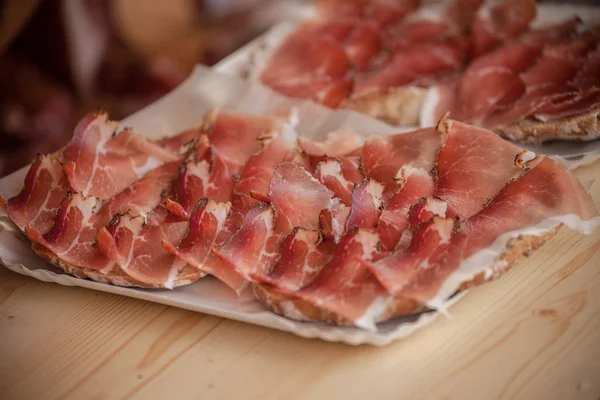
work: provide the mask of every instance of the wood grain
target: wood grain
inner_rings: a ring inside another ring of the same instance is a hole
[[[586,237],[564,228],[554,239],[499,280],[474,289],[452,309],[452,319],[442,318],[413,336],[384,348],[367,346],[355,347],[299,338],[286,333],[119,296],[40,282],[0,268],[0,399],[141,399],[164,398],[193,399],[272,399],[285,398],[304,399],[327,398],[363,399],[370,397],[385,399],[600,399],[600,231]],[[580,179],[600,178],[600,162],[575,172]],[[596,204],[600,204],[600,182],[595,182],[591,189]]]

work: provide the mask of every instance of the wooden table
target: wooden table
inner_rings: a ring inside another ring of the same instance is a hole
[[[600,399],[600,231],[586,237],[563,228],[559,234],[528,260],[523,262],[501,279],[475,289],[452,308],[453,319],[442,318],[410,337],[384,348],[365,346],[355,347],[299,338],[290,334],[156,304],[88,290],[45,283],[0,268],[0,399],[217,399],[324,398],[365,399],[369,397],[399,399]],[[599,162],[575,172],[580,179],[600,178]],[[600,205],[600,181],[591,187],[596,204]]]

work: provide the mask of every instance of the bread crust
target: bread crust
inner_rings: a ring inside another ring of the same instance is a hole
[[[319,321],[339,325],[353,325],[351,321],[323,309],[300,298],[283,293],[273,286],[266,284],[254,284],[253,288],[256,298],[271,311],[288,318],[301,321]],[[521,259],[529,256],[531,252],[540,247],[557,233],[562,225],[558,226],[539,236],[524,235],[511,239],[507,244],[505,252],[496,259],[491,267],[492,274],[479,273],[470,280],[461,284],[457,293],[499,277],[509,270]],[[375,319],[377,323],[384,322],[397,317],[409,315],[428,310],[426,306],[408,298],[396,297],[389,300],[384,312]]]
[[[83,279],[89,279],[98,282],[117,286],[147,288],[167,288],[163,285],[153,285],[142,282],[128,275],[118,266],[113,267],[110,271],[105,273],[101,271],[83,268],[61,260],[56,254],[44,247],[36,243],[32,243],[32,249],[42,258],[48,261],[52,264],[60,268],[68,274]],[[205,273],[193,267],[188,264],[181,269],[173,281],[173,288],[189,284],[205,276]]]
[[[600,138],[600,108],[596,108],[581,114],[552,121],[539,121],[532,118],[528,118],[518,122],[494,129],[495,132],[506,138],[516,141],[531,143],[541,143],[553,140],[567,140],[590,141]]]
[[[405,86],[407,87],[396,88],[383,91],[376,91],[348,99],[342,107],[354,110],[394,125],[418,125],[421,111],[427,91],[427,89],[414,86]]]

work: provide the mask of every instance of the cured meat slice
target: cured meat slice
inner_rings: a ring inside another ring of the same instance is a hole
[[[270,204],[262,203],[250,210],[246,215],[240,228],[226,245],[215,251],[220,258],[228,263],[243,277],[248,280],[254,275],[267,275],[272,270],[278,258],[281,241],[297,227],[315,231],[319,228],[319,215],[322,210],[329,207],[332,201],[333,193],[315,179],[300,165],[288,162],[284,162],[277,167],[271,180],[269,192]]]
[[[320,212],[330,206],[334,194],[311,175],[301,166],[290,162],[280,164],[275,171],[271,180],[269,197],[277,212],[276,231],[286,235],[290,233],[295,227],[301,227],[310,230],[318,230],[319,216]]]
[[[370,1],[369,5],[365,9],[365,17],[369,20],[374,22],[381,27],[386,27],[392,24],[396,24],[398,23],[409,14],[418,8],[419,4],[419,0],[396,0],[392,2],[383,0]]]
[[[442,301],[454,293],[462,282],[471,279],[474,275],[492,265],[495,260],[495,252],[489,252],[480,259],[470,258],[495,243],[504,248],[509,239],[528,232],[528,228],[532,228],[531,234],[536,234],[536,229],[549,230],[561,223],[589,234],[600,222],[596,208],[591,197],[584,190],[578,181],[561,166],[549,158],[540,156],[533,167],[521,177],[504,187],[485,209],[467,221],[466,225],[452,237],[444,261],[422,270],[402,288],[401,295],[438,308]],[[467,272],[453,274],[459,267],[464,265]]]
[[[345,51],[350,61],[358,71],[364,71],[368,70],[373,58],[379,53],[382,47],[382,39],[380,30],[375,24],[367,22],[359,22],[354,28],[345,42]]]
[[[345,318],[360,327],[371,330],[375,328],[373,322],[368,320],[363,322],[361,318],[378,299],[387,297],[386,291],[364,264],[370,261],[377,244],[377,235],[366,230],[356,229],[348,235],[344,236],[336,248],[333,257],[329,263],[323,267],[321,271],[311,284],[298,291],[290,291],[289,294],[298,297],[323,309]]]
[[[272,131],[279,131],[283,126],[285,121],[278,118],[247,115],[221,111],[214,109],[206,115],[203,130],[207,133],[210,144],[223,160],[227,163],[238,169],[242,167],[250,157],[261,149],[261,142],[260,138],[266,135],[270,135]]]
[[[338,158],[345,157],[350,158],[359,155],[364,143],[363,137],[354,131],[342,131],[339,130],[328,133],[324,141],[316,142],[303,138],[298,138],[298,143],[304,152],[311,157],[316,158],[317,162],[313,162],[315,166],[326,157],[331,157]]]
[[[403,165],[409,164],[416,168],[420,168],[430,171],[434,166],[436,159],[436,155],[442,143],[443,135],[432,127],[407,133],[392,135],[384,137],[375,137],[368,139],[363,148],[362,155],[363,166],[366,176],[382,183],[393,183],[395,175]]]
[[[50,229],[63,199],[69,187],[68,182],[63,171],[62,166],[54,156],[38,156],[30,168],[25,178],[24,185],[19,194],[7,201],[0,195],[0,204],[7,212],[12,221],[22,230],[27,226],[38,232],[45,233]]]
[[[348,219],[346,230],[349,231],[355,228],[362,228],[370,230],[376,230],[383,205],[383,199],[384,185],[371,179],[367,179],[360,184],[356,186],[352,194],[351,204],[351,210]]]
[[[358,168],[351,160],[346,158],[338,159],[329,159],[318,164],[315,173],[315,177],[335,194],[346,205],[351,205],[352,192],[356,184],[364,179],[362,172]]]
[[[530,32],[518,39],[508,42],[500,48],[474,60],[461,77],[457,85],[456,94],[454,116],[460,120],[480,122],[486,116],[518,100],[526,92],[526,87],[520,75],[533,66],[542,53],[545,46],[560,39],[562,34],[568,33],[575,28],[576,24],[573,20],[563,24],[542,30]]]
[[[429,42],[400,51],[393,55],[389,62],[379,68],[377,72],[363,78],[358,79],[352,97],[356,98],[377,91],[386,91],[411,84],[414,82],[419,83],[434,80],[440,75],[450,73],[462,67],[466,58],[466,43],[463,38],[452,37],[447,39]]]
[[[398,243],[404,231],[409,225],[409,215],[411,207],[424,197],[432,196],[434,191],[434,183],[433,178],[426,170],[413,168],[409,165],[405,165],[400,170],[398,174],[398,189],[388,202],[383,210],[379,219],[377,231],[379,236],[381,248],[385,251],[393,251]]]
[[[354,84],[352,80],[345,78],[306,78],[302,80],[284,80],[265,83],[274,90],[289,97],[311,99],[330,108],[336,108],[342,104],[351,94]]]
[[[226,245],[219,249],[213,250],[215,254],[234,269],[240,275],[248,281],[252,275],[265,275],[269,273],[278,258],[281,235],[275,231],[275,223],[276,213],[272,206],[262,203],[249,211],[246,215],[240,228]]]
[[[515,145],[500,138],[492,132],[450,120],[444,120],[439,124],[446,134],[446,140],[439,153],[437,164],[437,170],[436,195],[446,201],[449,206],[449,214],[452,218],[456,215],[463,219],[467,219],[481,210],[490,199],[512,179],[523,173],[523,169],[515,164],[516,157],[522,153],[522,149]]]
[[[317,79],[325,77],[332,78],[342,78],[349,69],[351,65],[342,45],[330,36],[308,31],[304,29],[300,29],[286,38],[273,54],[261,75],[262,82],[270,86],[276,84],[291,81],[297,82]]]
[[[191,157],[183,166],[177,180],[177,201],[181,205],[188,215],[192,212],[199,200],[203,198],[210,198],[220,201],[230,201],[234,185],[233,180],[233,174],[238,171],[221,158],[220,154],[211,147],[199,149],[195,157]]]
[[[234,189],[233,198],[233,203],[237,211],[243,215],[260,202],[254,198],[258,196],[263,198],[267,198],[269,191],[269,187],[273,173],[279,164],[285,161],[291,161],[296,154],[296,134],[291,126],[287,126],[280,131],[275,131],[268,137],[263,138],[264,147],[258,152],[251,156],[241,171]]]
[[[431,268],[445,256],[450,245],[450,241],[454,227],[454,219],[435,216],[428,221],[422,224],[415,234],[409,247],[404,251],[397,252],[374,263],[368,264],[371,270],[388,292],[394,295],[404,295],[403,288],[422,270]]]
[[[534,0],[503,0],[496,4],[481,8],[478,16],[474,21],[472,26],[474,47],[473,52],[473,59],[498,46],[502,41],[512,37],[515,37],[526,31],[531,21],[535,18],[536,12],[536,4]]]
[[[231,237],[232,233],[227,218],[231,209],[231,204],[227,202],[220,202],[206,198],[201,200],[191,216],[188,231],[178,246],[164,240],[162,244],[166,251],[180,258],[190,265],[206,273],[210,273],[237,291],[244,287],[245,281],[231,266],[216,255],[212,250],[223,246]]]
[[[143,221],[148,213],[162,200],[162,193],[169,188],[177,172],[178,163],[169,163],[150,172],[144,178],[127,188],[104,204],[96,211],[99,204],[98,199],[93,197],[84,197],[79,193],[68,193],[62,203],[51,229],[44,235],[31,226],[25,227],[25,232],[31,240],[53,252],[60,260],[74,266],[94,270],[109,271],[113,265],[104,255],[95,244],[97,235],[100,229],[108,224],[114,218],[124,214],[139,216]]]
[[[177,160],[180,156],[147,141],[128,129],[115,135],[117,123],[109,121],[106,113],[99,113],[86,116],[76,127],[73,139],[65,148],[62,153],[63,165],[71,187],[85,197],[94,196],[103,199],[108,199],[121,191],[129,185],[139,179],[149,171],[163,163]]]
[[[312,231],[301,228],[295,228],[289,236],[282,242],[280,252],[280,259],[269,275],[253,275],[252,279],[257,282],[262,282],[270,284],[287,291],[296,291],[311,283],[325,265],[330,261],[333,256],[335,245],[333,241],[329,240],[323,241],[321,235],[316,231]]]
[[[334,198],[329,208],[322,210],[319,216],[319,228],[321,233],[325,239],[332,240],[337,243],[345,233],[348,219],[351,211],[351,207],[344,205],[338,198]]]
[[[113,261],[127,274],[136,280],[150,286],[173,288],[176,282],[177,274],[186,266],[186,262],[166,251],[161,245],[163,241],[173,243],[181,241],[185,234],[188,226],[188,221],[175,222],[171,221],[165,221],[155,215],[147,222],[140,216],[125,215],[121,217],[111,227],[101,229],[97,237],[98,245],[102,252]]]

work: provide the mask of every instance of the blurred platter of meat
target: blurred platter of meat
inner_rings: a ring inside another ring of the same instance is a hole
[[[414,0],[362,0],[350,1],[320,0],[295,23],[274,28],[274,34],[259,41],[245,59],[239,54],[221,64],[219,70],[239,70],[284,95],[297,98],[307,98],[331,108],[349,108],[399,126],[432,126],[448,111],[453,118],[493,130],[507,138],[524,143],[541,143],[558,140],[591,141],[600,136],[599,118],[600,68],[597,64],[600,39],[598,28],[600,8],[563,6],[519,0],[448,0],[421,2]]]

